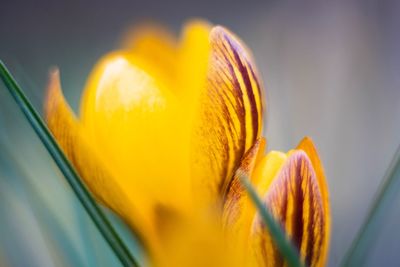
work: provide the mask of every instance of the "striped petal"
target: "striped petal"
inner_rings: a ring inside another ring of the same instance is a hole
[[[325,243],[322,245],[323,249],[321,253],[321,262],[325,262],[328,255],[329,247],[330,236],[331,222],[331,216],[329,202],[329,195],[327,181],[324,171],[322,163],[320,159],[316,148],[313,142],[310,137],[306,137],[298,144],[297,149],[303,150],[308,156],[310,160],[315,171],[319,187],[321,191],[321,195],[323,203],[324,208],[325,222],[324,220],[325,226],[324,225],[326,237],[324,240]]]
[[[253,146],[245,155],[229,186],[229,189],[225,199],[223,213],[223,223],[225,227],[230,229],[233,234],[238,234],[239,231],[248,228],[243,226],[240,222],[244,220],[250,216],[246,216],[247,207],[249,203],[245,189],[240,181],[240,174],[244,173],[246,177],[251,177],[254,170],[256,164],[260,159],[264,152],[266,142],[264,138],[259,138]]]
[[[326,217],[323,200],[316,173],[308,156],[304,151],[298,150],[291,153],[278,175],[271,184],[267,192],[263,198],[266,205],[274,216],[280,223],[299,251],[302,259],[309,266],[323,266],[325,258],[323,254],[327,236],[326,222]],[[259,215],[257,215],[253,222],[251,240],[256,260],[261,266],[284,266],[285,263],[280,254],[275,247],[271,238],[266,229]]]
[[[195,119],[194,133],[192,137],[192,172],[195,188],[199,189],[204,200],[204,196],[213,202],[220,196],[225,194],[232,177],[246,151],[250,149],[260,135],[262,128],[262,116],[263,106],[260,82],[251,57],[249,53],[238,38],[222,27],[218,26],[212,29],[209,36],[210,52],[205,87],[198,99],[199,106],[197,115]]]

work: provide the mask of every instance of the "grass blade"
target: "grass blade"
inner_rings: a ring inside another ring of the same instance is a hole
[[[242,174],[240,177],[240,181],[246,189],[251,199],[255,205],[264,223],[272,237],[276,245],[284,258],[290,267],[304,267],[304,265],[299,257],[299,255],[296,250],[291,243],[286,235],[282,230],[280,226],[275,220],[272,215],[262,202],[260,198],[247,177]]]
[[[31,104],[10,73],[1,60],[0,63],[0,77],[29,122],[61,171],[70,185],[76,195],[90,216],[100,232],[108,243],[116,255],[124,266],[139,266],[131,254],[103,213],[96,203],[91,195],[82,182],[77,173],[65,156],[57,144],[52,135],[38,113]]]
[[[363,266],[367,257],[368,253],[371,248],[371,244],[377,237],[380,231],[384,218],[384,212],[387,211],[391,204],[395,203],[394,200],[396,196],[400,191],[400,147],[399,147],[386,173],[382,183],[380,189],[376,195],[375,199],[364,222],[345,257],[342,261],[342,266]]]

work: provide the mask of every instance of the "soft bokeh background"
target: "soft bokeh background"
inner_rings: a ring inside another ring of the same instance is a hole
[[[60,1],[42,0],[38,1],[0,0],[0,58],[8,65],[38,109],[40,110],[48,69],[55,65],[60,67],[65,95],[75,109],[78,105],[81,89],[92,66],[101,55],[117,47],[124,32],[133,24],[147,20],[158,20],[178,33],[183,22],[190,17],[201,17],[228,27],[239,35],[253,51],[267,88],[268,110],[266,135],[269,141],[269,149],[289,150],[304,136],[309,134],[317,144],[325,166],[330,188],[333,225],[329,266],[337,266],[351,243],[365,216],[400,140],[400,1],[393,0],[343,1],[282,0],[278,1],[208,1],[202,0],[136,1]],[[76,199],[54,164],[4,88],[0,86],[0,266],[114,266],[118,263]],[[400,223],[400,195],[386,211],[387,220],[383,223],[379,238],[372,243],[370,253],[366,255],[368,266],[396,266],[400,260],[400,233],[397,228]]]

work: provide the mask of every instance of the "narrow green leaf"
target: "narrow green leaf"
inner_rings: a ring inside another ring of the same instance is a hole
[[[387,171],[373,203],[365,220],[355,238],[349,250],[343,260],[341,266],[364,266],[373,243],[377,238],[385,221],[385,214],[391,211],[393,203],[397,203],[395,201],[396,196],[400,191],[400,147],[399,147]]]
[[[251,199],[255,205],[264,223],[272,237],[276,245],[289,266],[292,267],[303,267],[304,265],[299,257],[298,253],[290,241],[290,240],[282,230],[281,226],[277,223],[272,215],[262,202],[262,201],[253,187],[250,182],[249,178],[243,174],[240,175],[240,180],[243,185],[246,189]]]
[[[118,235],[101,210],[97,205],[93,198],[83,183],[75,170],[65,156],[60,148],[57,144],[49,130],[38,113],[33,107],[15,80],[0,59],[0,77],[33,128],[58,166],[73,190],[80,201],[97,227],[116,255],[124,266],[138,266],[137,262],[133,257],[126,246]]]

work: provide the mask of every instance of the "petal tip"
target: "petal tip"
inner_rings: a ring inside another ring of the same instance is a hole
[[[194,18],[189,20],[184,24],[182,32],[184,36],[191,32],[203,32],[206,34],[208,34],[212,28],[212,24],[206,20],[199,18]]]
[[[223,36],[237,38],[230,30],[225,27],[221,25],[216,25],[214,26],[213,26],[210,32],[210,36],[216,37],[219,36]]]
[[[299,144],[304,144],[311,145],[315,146],[314,143],[313,139],[309,136],[305,136],[300,142]]]
[[[253,62],[254,62],[253,57],[250,51],[251,51],[239,37],[227,28],[223,26],[219,25],[213,26],[210,32],[210,42],[212,43],[217,42],[228,42],[231,47],[239,53],[241,54]]]
[[[201,18],[198,17],[196,18],[197,17],[193,18],[187,21],[184,25],[186,27],[191,25],[196,26],[201,26],[212,27],[211,23],[208,20]]]
[[[290,161],[291,160],[303,161],[303,160],[310,166],[308,167],[312,167],[312,166],[311,162],[306,152],[302,150],[297,150],[293,152],[291,156],[288,160]]]
[[[47,121],[49,117],[49,116],[54,110],[59,100],[62,95],[60,81],[59,69],[56,67],[52,67],[49,71],[49,76],[45,95],[44,108],[44,114]]]

